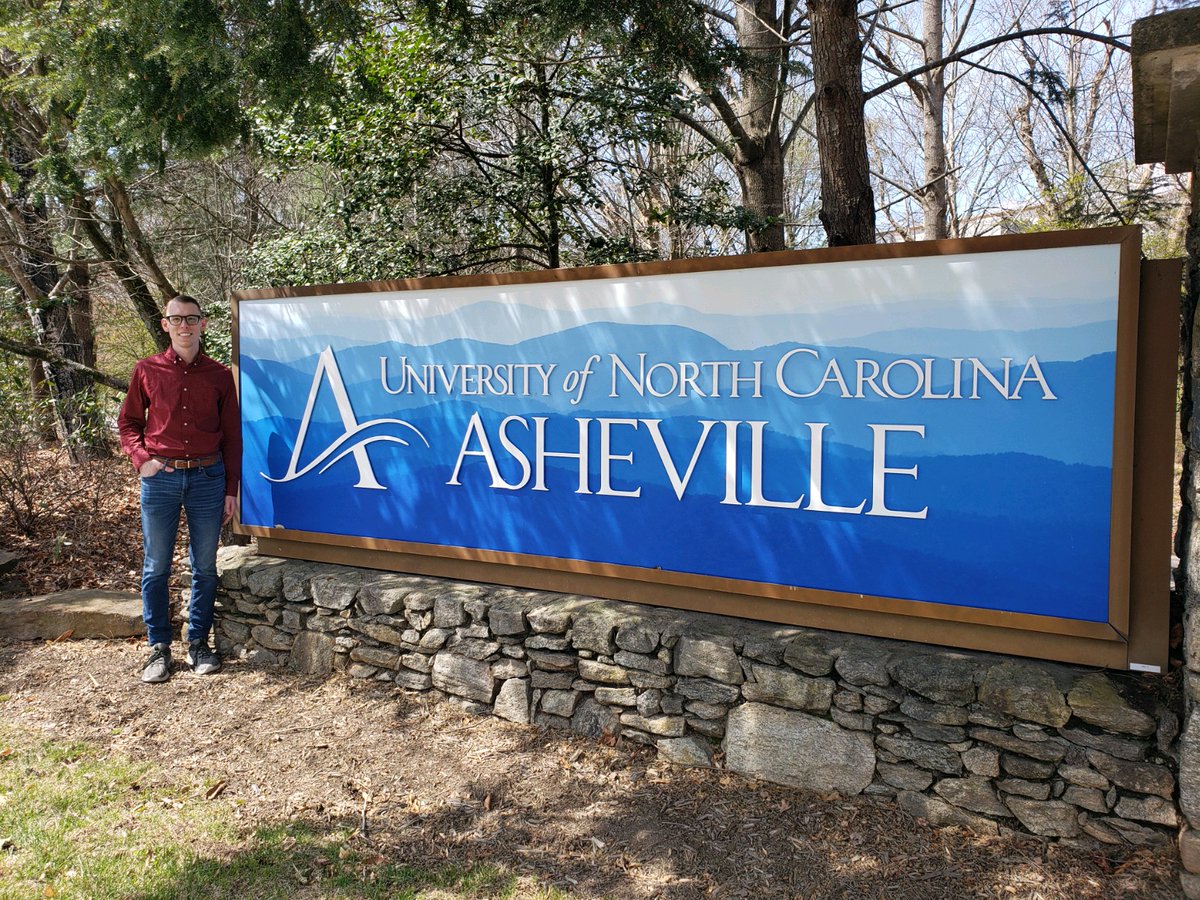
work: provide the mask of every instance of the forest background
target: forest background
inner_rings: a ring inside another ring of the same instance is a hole
[[[14,532],[32,536],[44,511],[37,476],[47,448],[75,463],[112,455],[114,410],[136,359],[166,345],[158,320],[167,299],[182,291],[200,298],[210,318],[206,351],[228,362],[231,291],[253,287],[503,271],[1141,223],[1148,257],[1182,256],[1189,190],[1184,178],[1133,163],[1129,30],[1136,17],[1193,4],[1176,0],[735,0],[0,0],[0,510]]]

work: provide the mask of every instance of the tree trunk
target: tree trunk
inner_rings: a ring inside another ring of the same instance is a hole
[[[746,231],[747,252],[784,250],[785,246],[784,164],[779,124],[781,109],[781,64],[784,57],[780,45],[780,23],[776,0],[743,0],[736,5],[736,25],[738,41],[748,60],[740,72],[743,88],[737,111],[744,135],[737,143],[733,160],[741,188],[744,208],[754,215],[755,221]]]
[[[924,181],[920,195],[924,224],[924,237],[931,240],[948,238],[948,198],[944,126],[945,88],[945,68],[939,67],[928,72],[922,78],[924,90],[920,92],[923,117]],[[942,0],[923,0],[923,37],[924,63],[929,64],[944,57],[943,38],[944,30]]]
[[[7,196],[6,209],[10,225],[20,245],[3,247],[4,267],[21,291],[38,346],[72,362],[82,362],[82,345],[73,326],[69,299],[55,293],[60,275],[49,234],[51,226],[46,204],[30,191],[35,154],[23,143],[11,140],[7,145],[7,161],[14,176],[15,191]],[[59,434],[74,462],[110,455],[107,432],[92,398],[92,383],[90,378],[70,366],[46,362],[45,371]]]
[[[864,118],[864,95],[861,78],[862,46],[858,31],[857,8],[853,0],[810,0],[816,129],[821,168],[821,210],[819,216],[825,229],[829,246],[875,243],[874,199],[870,181]]]

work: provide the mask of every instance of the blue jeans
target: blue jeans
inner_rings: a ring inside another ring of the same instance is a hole
[[[224,509],[225,469],[222,461],[208,467],[162,471],[149,478],[141,478],[141,507],[144,559],[141,582],[144,618],[150,644],[171,643],[168,588],[172,559],[177,538],[181,509],[186,511],[190,538],[189,555],[192,571],[192,589],[189,610],[188,641],[206,640],[211,629],[217,584],[216,557]]]

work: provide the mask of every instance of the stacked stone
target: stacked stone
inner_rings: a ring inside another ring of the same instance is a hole
[[[1122,694],[1132,683],[1069,667],[601,600],[258,557],[248,547],[222,550],[217,644],[223,652],[316,675],[340,670],[355,678],[387,680],[414,691],[435,690],[477,713],[595,736],[616,736],[654,746],[668,762],[709,767],[719,746],[727,767],[744,775],[815,791],[889,795],[911,813],[939,824],[961,824],[985,832],[1013,829],[1053,838],[1141,844],[1167,841],[1178,822],[1171,754],[1179,719],[1165,708],[1138,709]]]

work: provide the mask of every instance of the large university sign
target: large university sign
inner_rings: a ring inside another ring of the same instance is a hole
[[[482,278],[330,286],[241,293],[236,299],[237,353],[245,448],[240,524],[270,552],[631,599],[799,623],[1114,665],[1161,666],[1166,636],[1135,640],[1134,485],[1140,235],[1133,228],[1095,232],[814,252]],[[1166,603],[1165,544],[1160,594]],[[1163,528],[1143,538],[1163,544]]]

